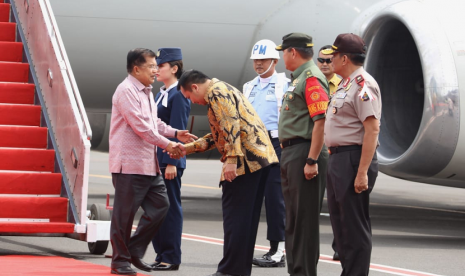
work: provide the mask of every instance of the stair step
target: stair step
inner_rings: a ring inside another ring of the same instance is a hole
[[[22,62],[23,58],[23,44],[20,42],[14,42],[0,41],[0,61],[15,62]]]
[[[9,22],[10,14],[10,4],[5,4],[7,3],[0,2],[0,22]]]
[[[28,148],[47,148],[47,128],[43,127],[23,126],[6,126],[0,125],[0,147]]]
[[[27,83],[20,83],[0,82],[0,103],[21,104],[34,104],[34,93],[35,85]]]
[[[16,23],[4,22],[0,22],[0,41],[9,41],[14,42],[16,39],[16,33],[15,35],[16,27]]]
[[[0,148],[0,170],[21,171],[33,171],[50,172],[54,172],[55,155],[55,151],[53,150],[32,149]]]
[[[40,126],[41,116],[41,106],[27,105],[4,104],[0,104],[0,125],[10,125],[33,126]]]
[[[61,192],[61,187],[62,175],[59,173],[28,173],[6,172],[0,172],[0,194],[20,194],[27,195],[25,194],[38,195],[43,194],[47,195],[58,194],[58,196]]]
[[[0,218],[30,219],[48,219],[52,222],[67,222],[68,208],[68,199],[61,197],[49,197],[51,198],[43,197],[0,197],[0,214]]]
[[[21,82],[26,83],[28,82],[29,74],[29,65],[28,63],[6,62],[0,62],[0,81],[5,82]]]
[[[74,233],[74,224],[70,223],[54,223],[50,222],[50,223],[39,222],[33,223],[35,222],[0,222],[0,232],[5,233],[30,233],[28,234],[37,233]]]

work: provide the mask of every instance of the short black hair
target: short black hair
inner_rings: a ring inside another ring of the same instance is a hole
[[[347,53],[338,53],[341,57],[344,55],[346,55],[353,64],[357,66],[363,66],[364,62],[365,62],[366,56],[365,54],[361,54]]]
[[[179,67],[175,74],[175,77],[178,79],[180,79],[183,73],[183,62],[182,60],[179,60],[175,61],[171,61],[167,62],[170,66],[171,68],[175,66]]]
[[[206,81],[210,79],[208,76],[201,72],[197,70],[188,70],[183,73],[181,77],[178,81],[177,89],[180,91],[182,86],[183,89],[190,88],[192,84],[202,84],[206,82]]]
[[[156,56],[154,52],[152,50],[144,48],[137,48],[129,51],[127,57],[127,73],[131,73],[135,65],[136,66],[140,66],[146,63],[146,57],[154,57]]]
[[[290,47],[289,46],[288,51],[291,51],[292,48],[296,50],[300,55],[303,59],[309,59],[313,58],[314,53],[313,48],[313,47]]]
[[[320,53],[322,50],[331,49],[332,49],[332,45],[326,45],[322,47],[321,47],[319,51]]]

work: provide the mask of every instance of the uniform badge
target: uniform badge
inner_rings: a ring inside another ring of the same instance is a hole
[[[160,55],[160,51],[157,51],[156,56],[157,57],[161,56]]]
[[[289,94],[288,98],[289,96],[289,100],[292,100],[293,99],[293,95],[291,94]]]
[[[313,101],[318,101],[320,98],[320,94],[317,92],[313,92],[310,96]]]
[[[367,93],[366,91],[361,97],[362,102],[363,101],[367,101],[371,99],[370,98]]]
[[[295,86],[289,86],[287,90],[287,91],[291,92],[295,90]]]
[[[348,84],[350,85],[348,85],[343,89],[346,91],[348,91],[350,88],[352,84],[352,83],[352,82]]]
[[[332,112],[334,114],[338,113],[337,112],[337,108],[335,107],[333,107]]]
[[[290,109],[289,108],[287,104],[286,103],[285,109],[286,111]]]
[[[339,99],[344,99],[346,97],[347,93],[341,92],[340,92],[336,94],[336,98]]]
[[[344,88],[349,84],[350,80],[350,78],[348,78],[344,80],[343,85]]]
[[[299,83],[299,79],[295,79],[292,83],[293,86],[295,86]]]

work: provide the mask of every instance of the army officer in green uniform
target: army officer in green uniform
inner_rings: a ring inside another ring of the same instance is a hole
[[[290,85],[284,96],[278,127],[279,137],[282,146],[281,169],[282,186],[286,210],[286,226],[285,230],[286,252],[289,274],[293,276],[312,276],[317,275],[317,265],[319,257],[319,219],[320,203],[319,194],[321,182],[326,180],[326,170],[328,155],[327,150],[323,149],[324,135],[325,113],[328,103],[329,86],[325,77],[312,60],[313,54],[313,45],[311,36],[300,33],[292,33],[283,37],[282,45],[277,46],[276,50],[282,51],[286,69],[292,71]]]

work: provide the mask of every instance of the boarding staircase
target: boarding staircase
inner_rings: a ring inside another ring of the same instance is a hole
[[[87,184],[89,164],[91,131],[64,47],[48,0],[0,0],[0,235],[41,235],[67,236],[87,241],[95,242],[99,239],[97,226],[92,224],[93,234],[88,236],[90,213],[87,209]],[[109,222],[104,226],[108,228]]]
[[[35,85],[29,82],[30,63],[23,62],[23,43],[16,41],[16,23],[10,22],[10,4],[0,2],[0,232],[7,233],[74,233],[74,223],[68,222],[68,209],[69,199],[61,196],[62,173],[56,173],[55,166],[56,152],[48,143],[48,128],[42,124],[42,106],[35,102]]]

